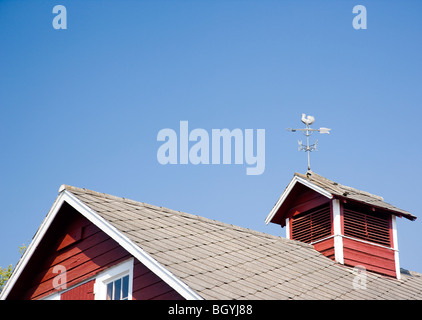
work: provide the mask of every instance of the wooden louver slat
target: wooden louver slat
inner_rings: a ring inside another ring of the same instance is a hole
[[[319,207],[312,209],[293,217],[291,220],[292,234],[292,239],[297,240],[308,243],[311,243],[315,241],[323,238],[331,234],[331,220],[330,205],[324,205]]]
[[[354,208],[345,206],[344,209],[344,233],[345,235],[368,241],[387,246],[390,246],[390,224],[388,215],[382,215],[367,211],[365,212],[361,211],[357,211]]]

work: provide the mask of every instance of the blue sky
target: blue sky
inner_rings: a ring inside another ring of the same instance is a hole
[[[6,1],[0,1],[0,266],[16,264],[19,258],[18,247],[23,243],[28,244],[50,208],[61,184],[73,185],[187,212],[273,234],[285,234],[278,226],[264,224],[264,220],[295,172],[304,173],[307,168],[305,153],[297,151],[298,134],[286,132],[286,127],[301,127],[301,112],[315,116],[315,127],[332,127],[332,135],[319,135],[319,151],[311,154],[312,169],[319,174],[343,184],[383,196],[386,201],[419,217],[415,222],[399,218],[398,229],[401,267],[422,272],[421,210],[418,201],[421,191],[419,175],[422,153],[419,144],[422,92],[422,36],[421,3],[414,1],[136,1]],[[265,129],[266,167],[262,175],[254,176],[246,175],[246,165],[160,165],[157,160],[157,133],[164,128],[178,129],[181,120],[188,120],[190,129]],[[353,7],[361,3],[367,7],[367,30],[356,30],[352,27]],[[59,3],[67,8],[67,30],[54,30],[52,8]]]

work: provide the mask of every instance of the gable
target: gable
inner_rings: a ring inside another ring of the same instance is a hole
[[[267,224],[270,222],[280,224],[283,228],[285,225],[285,219],[306,211],[314,207],[329,203],[332,197],[329,193],[320,190],[316,188],[312,188],[309,183],[305,184],[306,181],[300,178],[295,177],[280,197],[276,204],[269,214],[266,219]]]
[[[41,299],[56,293],[62,293],[61,299],[93,299],[95,278],[96,275],[132,257],[132,255],[123,248],[113,239],[68,204],[64,203],[50,227],[30,259],[15,285],[9,294],[7,299],[27,299],[33,300]],[[133,288],[132,295],[133,299],[153,299],[161,296],[172,297],[176,299],[183,299],[178,293],[147,268],[135,258],[133,277]],[[66,271],[64,287],[57,289],[57,280],[55,285],[55,277],[59,277],[58,269]]]

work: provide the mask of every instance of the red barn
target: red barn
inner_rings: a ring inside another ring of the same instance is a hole
[[[296,174],[267,218],[267,222],[277,223],[288,228],[287,239],[164,208],[92,191],[63,185],[56,200],[1,293],[1,299],[122,300],[174,299],[422,299],[422,276],[414,272],[400,272],[396,239],[395,217],[399,216],[414,220],[415,216],[387,204],[379,197],[338,184],[315,174],[302,175]],[[356,273],[355,265],[366,267],[366,273]],[[362,276],[365,280],[363,286],[354,285]]]

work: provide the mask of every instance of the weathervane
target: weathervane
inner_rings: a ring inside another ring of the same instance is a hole
[[[309,145],[309,138],[312,133],[316,131],[322,134],[329,134],[331,129],[327,128],[311,129],[310,126],[315,120],[316,119],[312,116],[304,114],[303,114],[302,115],[301,121],[306,125],[306,128],[302,129],[297,129],[287,128],[287,130],[293,132],[300,131],[304,133],[307,139],[307,141],[306,145],[301,142],[303,141],[299,140],[298,139],[299,146],[298,150],[307,152],[308,166],[308,171],[310,171],[311,170],[310,165],[310,152],[316,150],[318,141],[317,139],[314,144]]]

